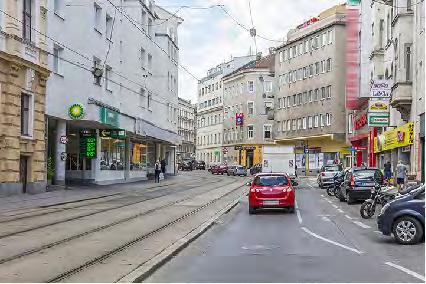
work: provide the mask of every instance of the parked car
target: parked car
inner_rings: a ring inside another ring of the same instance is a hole
[[[223,174],[227,173],[228,167],[228,166],[224,164],[219,164],[221,165],[217,165],[211,168],[211,173],[214,174],[220,174],[224,175]]]
[[[179,165],[179,169],[183,171],[185,170],[189,170],[192,171],[193,167],[192,162],[188,160],[183,160]]]
[[[205,162],[200,160],[201,161],[196,161],[195,165],[195,169],[200,170],[204,170],[206,169],[206,165]]]
[[[372,167],[354,167],[347,171],[340,189],[341,200],[346,200],[348,204],[350,204],[357,200],[365,201],[365,200],[370,198],[372,191],[376,185],[383,185],[384,179],[382,172],[378,168]]]
[[[409,245],[424,241],[425,219],[425,185],[389,202],[382,208],[377,220],[378,228],[384,235],[389,235],[393,234],[396,241],[401,244],[405,244]]]
[[[211,172],[212,168],[216,167],[218,164],[211,163],[210,165],[209,163],[208,171]]]
[[[257,164],[253,165],[250,169],[250,174],[253,175],[257,174],[258,173],[262,172],[262,165],[260,164]]]
[[[264,173],[259,173],[254,178],[252,182],[246,184],[250,186],[249,195],[249,214],[255,214],[257,209],[266,208],[286,208],[289,212],[294,213],[295,201],[295,195],[293,186],[298,186],[297,182],[290,180],[286,174]]]
[[[228,166],[227,175],[230,176],[230,175],[237,176],[247,176],[247,171],[245,167],[240,165],[235,165],[231,166]]]
[[[333,164],[331,165],[326,165],[322,167],[321,168],[317,178],[317,182],[320,188],[329,187],[334,185],[334,178],[335,174],[340,172],[344,169],[341,165]]]

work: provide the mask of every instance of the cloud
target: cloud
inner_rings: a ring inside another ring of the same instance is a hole
[[[177,14],[185,20],[179,29],[180,63],[188,68],[193,74],[199,78],[206,76],[207,70],[228,59],[232,56],[248,55],[250,47],[255,50],[254,43],[248,32],[239,26],[219,8],[208,9],[183,9]],[[322,11],[334,5],[343,3],[343,0],[251,0],[251,7],[254,25],[259,35],[269,39],[278,40],[285,38],[288,30],[310,18],[316,16]],[[157,5],[172,5],[176,8],[164,7],[174,12],[180,4],[195,7],[205,7],[218,4],[224,5],[225,9],[239,22],[248,28],[252,27],[249,10],[248,0],[157,0]],[[197,101],[197,81],[180,68],[179,77],[179,96],[193,101]],[[281,42],[269,41],[257,37],[257,50],[267,54],[269,47],[276,46]]]

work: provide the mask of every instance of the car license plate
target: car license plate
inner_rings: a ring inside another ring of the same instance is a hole
[[[263,203],[263,205],[278,205],[279,203],[279,201],[277,200],[264,200]]]

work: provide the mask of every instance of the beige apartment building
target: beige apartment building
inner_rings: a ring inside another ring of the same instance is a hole
[[[19,193],[31,193],[46,191],[45,126],[45,97],[46,81],[49,75],[47,67],[46,37],[42,35],[46,30],[46,1],[0,1],[0,8],[12,17],[2,14],[0,18],[0,196]],[[36,34],[36,30],[41,32]]]
[[[287,36],[287,42],[276,49],[275,71],[278,88],[275,98],[275,139],[278,144],[295,145],[296,163],[299,174],[315,175],[324,164],[344,160],[345,155],[349,155],[345,141],[345,44],[346,40],[345,25],[345,5],[337,5],[319,14],[319,16],[308,21],[291,30]]]
[[[178,98],[178,104],[179,108],[178,115],[178,134],[182,139],[182,143],[178,146],[177,151],[177,161],[180,161],[185,158],[195,158],[195,120],[196,106],[192,104],[190,100],[186,100],[182,98]]]

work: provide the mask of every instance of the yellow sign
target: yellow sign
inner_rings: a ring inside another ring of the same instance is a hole
[[[406,124],[389,131],[387,131],[375,138],[374,143],[374,151],[375,153],[389,150],[410,145],[414,144],[414,122],[410,122]]]

